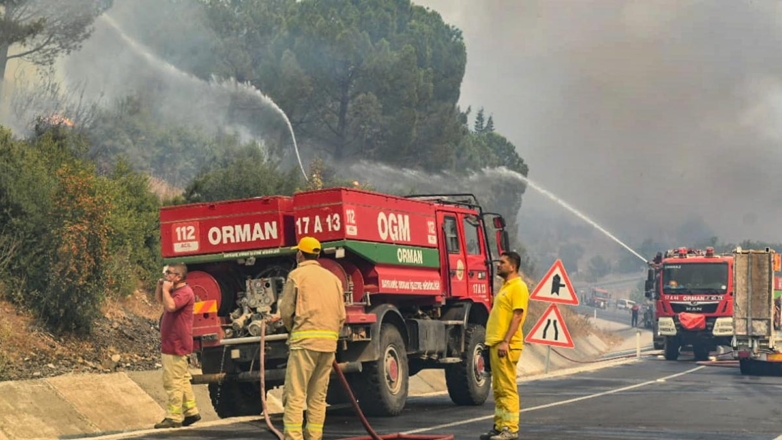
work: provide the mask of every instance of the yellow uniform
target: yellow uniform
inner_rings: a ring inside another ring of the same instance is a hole
[[[490,363],[492,371],[492,382],[495,404],[494,427],[499,431],[504,427],[513,432],[518,432],[520,404],[516,380],[516,366],[520,358],[523,347],[523,332],[522,328],[528,312],[529,292],[527,286],[519,276],[506,282],[495,297],[493,305],[487,324],[485,344],[490,348]],[[498,346],[506,337],[515,310],[524,310],[519,328],[510,340],[508,354],[504,357],[499,357]]]
[[[288,344],[290,350],[283,393],[284,415],[284,434],[286,440],[321,440],[326,406],[325,399],[339,334],[346,318],[342,285],[337,277],[314,260],[302,261],[289,275],[279,306],[280,316],[290,333]],[[302,414],[306,398],[307,423],[304,431]]]

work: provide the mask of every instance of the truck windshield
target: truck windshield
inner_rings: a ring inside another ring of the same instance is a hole
[[[715,293],[726,293],[728,284],[728,263],[672,263],[663,265],[663,291],[667,294],[692,294]]]

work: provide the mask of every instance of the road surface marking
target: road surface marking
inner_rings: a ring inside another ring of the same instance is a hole
[[[643,387],[685,375],[699,370],[705,368],[705,366],[699,366],[688,370],[658,379],[648,381],[641,383],[610,390],[580,397],[527,408],[522,409],[520,413],[529,412],[591,399]],[[405,435],[421,433],[468,424],[481,421],[490,420],[494,418],[494,414],[486,416],[478,417],[471,419],[454,422],[409,431],[402,433]],[[773,440],[782,440],[782,435],[781,435]]]

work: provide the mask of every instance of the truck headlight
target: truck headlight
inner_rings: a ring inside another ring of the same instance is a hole
[[[676,336],[676,329],[674,321],[672,317],[660,317],[658,320],[658,335],[665,336]]]
[[[733,325],[733,317],[720,317],[715,320],[715,323],[713,329],[713,334],[716,336],[728,336],[733,335],[734,330]]]

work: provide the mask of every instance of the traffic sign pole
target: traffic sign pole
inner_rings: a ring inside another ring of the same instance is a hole
[[[548,374],[549,372],[550,360],[551,353],[551,349],[552,349],[550,345],[547,346],[547,351],[545,367],[545,374]]]

